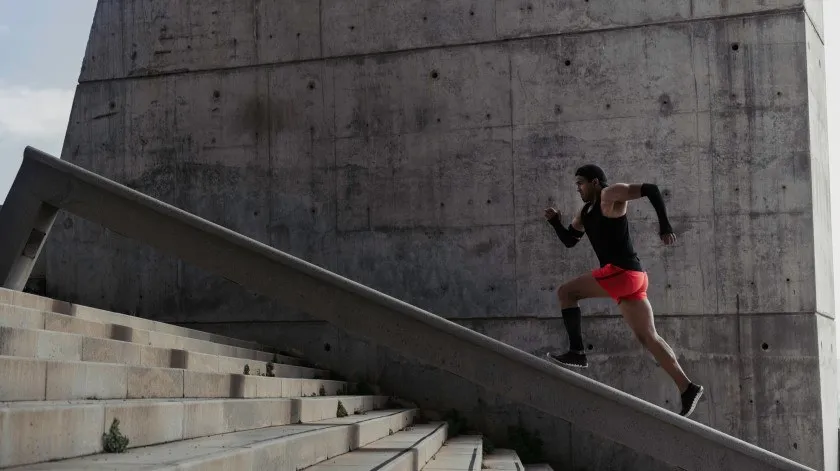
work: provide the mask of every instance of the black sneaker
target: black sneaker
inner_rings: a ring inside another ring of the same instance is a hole
[[[548,353],[546,354],[546,358],[561,365],[576,368],[588,368],[588,362],[585,354],[581,354],[570,351],[569,352],[559,355]]]
[[[688,417],[693,412],[704,390],[702,386],[691,383],[690,384],[685,392],[681,394],[682,408],[680,415]]]

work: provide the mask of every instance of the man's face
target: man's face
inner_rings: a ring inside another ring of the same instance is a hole
[[[575,181],[577,188],[579,194],[583,202],[587,203],[593,201],[596,193],[595,182],[598,180],[589,181],[581,176],[576,176]]]

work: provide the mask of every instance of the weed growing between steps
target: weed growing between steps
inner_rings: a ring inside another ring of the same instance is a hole
[[[319,391],[319,395],[323,397],[324,396],[326,396],[326,392],[324,387],[325,386],[321,385]]]
[[[250,373],[250,368],[248,364],[246,364],[244,368],[244,375],[249,375]]]
[[[543,447],[543,442],[538,433],[533,433],[520,425],[508,427],[508,433],[507,440],[504,446],[514,450],[524,464],[532,464],[544,462]],[[464,434],[477,434],[476,429],[470,426],[465,418],[454,408],[442,415],[442,419],[448,423],[448,436],[453,438]],[[484,454],[490,454],[496,449],[496,445],[483,435],[482,442]],[[427,419],[422,409],[415,420],[415,424],[420,424]]]
[[[274,364],[270,362],[266,364],[266,372],[265,376],[268,377],[275,377],[274,370]]]
[[[482,436],[482,444],[483,452],[485,455],[490,454],[494,452],[496,448],[494,444],[486,437]]]
[[[340,418],[349,416],[344,406],[341,401],[338,401],[337,413],[337,417]]]
[[[108,453],[124,453],[126,450],[130,440],[119,432],[119,419],[114,418],[109,431],[107,434],[103,434],[103,443],[104,451]]]
[[[462,417],[458,411],[454,409],[449,410],[442,418],[448,423],[448,435],[452,437],[457,437],[467,430],[468,426],[466,418]]]
[[[538,433],[532,433],[525,429],[521,426],[512,426],[508,428],[508,433],[509,447],[515,450],[519,456],[523,464],[532,464],[544,461],[543,452],[543,443]]]

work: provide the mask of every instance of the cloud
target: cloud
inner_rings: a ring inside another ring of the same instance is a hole
[[[33,89],[21,86],[7,87],[0,85],[0,135],[27,138],[53,138],[62,137],[65,133],[74,95],[74,90],[54,89]]]

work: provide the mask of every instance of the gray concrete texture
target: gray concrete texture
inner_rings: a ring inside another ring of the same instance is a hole
[[[680,243],[666,249],[656,237],[655,215],[645,200],[630,206],[635,242],[651,278],[650,294],[662,334],[678,352],[690,375],[708,387],[697,420],[817,469],[835,469],[837,461],[836,375],[821,2],[680,0],[586,1],[308,1],[188,2],[100,0],[62,154],[64,159],[354,280],[534,353],[566,346],[554,291],[560,282],[597,266],[587,242],[568,252],[541,218],[542,208],[553,204],[567,216],[580,205],[571,183],[573,168],[592,160],[604,166],[612,180],[661,184]],[[277,332],[296,331],[319,344],[326,331],[295,323],[309,318],[78,218],[61,216],[47,246],[48,295],[157,319],[233,329],[252,339],[273,322]],[[594,378],[661,405],[676,408],[674,388],[636,344],[609,301],[585,302],[585,342],[592,347]],[[371,352],[363,361],[386,361]]]

